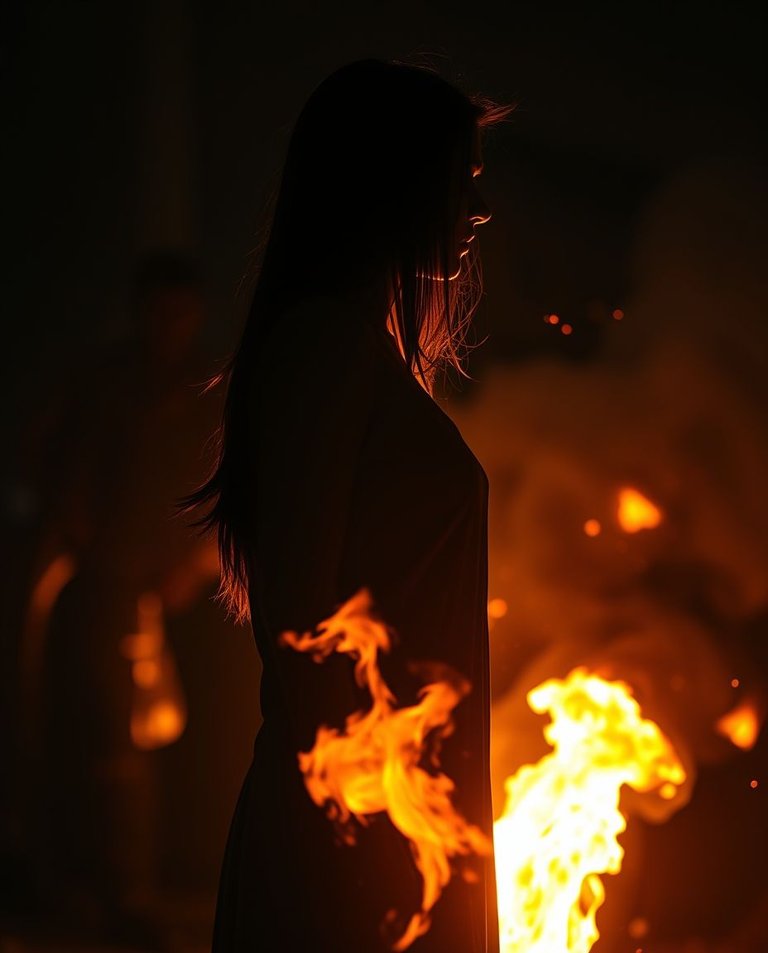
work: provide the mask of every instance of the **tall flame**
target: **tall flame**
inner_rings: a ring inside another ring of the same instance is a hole
[[[419,766],[427,736],[442,738],[451,732],[451,712],[470,688],[465,679],[452,676],[450,681],[435,681],[421,688],[417,705],[398,709],[394,695],[382,677],[378,664],[378,653],[390,650],[390,640],[386,625],[371,616],[371,595],[363,588],[329,618],[317,625],[318,634],[283,632],[279,641],[320,661],[337,651],[355,660],[355,680],[371,694],[372,708],[349,715],[342,731],[325,726],[319,727],[313,749],[299,754],[299,763],[310,797],[343,829],[347,843],[354,844],[354,832],[347,822],[353,817],[364,825],[369,816],[384,811],[410,844],[417,869],[423,880],[421,906],[392,948],[401,952],[430,928],[430,913],[451,876],[450,858],[458,855],[491,854],[491,843],[479,828],[467,823],[455,810],[450,800],[455,784],[443,773],[429,773]]]
[[[619,807],[620,789],[625,783],[640,793],[653,791],[670,800],[685,779],[685,772],[673,747],[654,722],[644,719],[628,685],[622,682],[609,682],[578,667],[563,680],[550,679],[528,693],[528,702],[533,711],[552,716],[543,733],[554,750],[534,765],[525,765],[506,781],[506,807],[494,826],[501,943],[501,953],[588,953],[599,934],[594,918],[605,897],[599,874],[619,872],[624,852],[616,838],[627,826]]]

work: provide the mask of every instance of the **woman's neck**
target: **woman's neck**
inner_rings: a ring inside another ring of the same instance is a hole
[[[389,316],[393,305],[393,294],[389,280],[373,279],[372,280],[359,282],[352,286],[344,289],[324,292],[321,297],[327,297],[346,309],[353,309],[361,320],[369,321],[383,328],[387,328]]]

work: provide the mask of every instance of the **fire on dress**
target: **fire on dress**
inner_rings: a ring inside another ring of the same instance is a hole
[[[315,627],[318,634],[283,632],[279,642],[322,661],[336,651],[354,659],[356,682],[371,694],[371,709],[350,714],[342,731],[320,725],[313,749],[299,754],[299,763],[310,797],[344,830],[347,843],[354,844],[354,831],[347,823],[353,818],[364,825],[371,815],[385,812],[396,829],[407,839],[423,882],[421,908],[410,919],[404,932],[393,944],[393,950],[403,951],[430,928],[430,913],[452,875],[451,858],[468,854],[490,855],[493,846],[484,833],[457,813],[450,800],[455,784],[445,773],[435,771],[439,766],[431,756],[432,773],[420,766],[427,738],[443,738],[452,732],[451,712],[471,688],[463,678],[431,682],[420,689],[418,704],[400,709],[378,666],[378,653],[390,650],[390,639],[386,626],[371,615],[371,595],[363,588],[330,617]]]
[[[628,684],[608,681],[577,667],[564,680],[550,679],[529,692],[526,699],[534,712],[551,715],[551,721],[544,729],[545,738],[554,750],[534,765],[525,765],[506,781],[506,807],[494,826],[495,855],[502,953],[588,953],[599,936],[594,917],[605,896],[599,874],[619,872],[624,852],[616,837],[626,829],[626,820],[619,808],[620,788],[626,784],[638,792],[672,800],[687,777],[676,751],[655,723],[644,718]]]

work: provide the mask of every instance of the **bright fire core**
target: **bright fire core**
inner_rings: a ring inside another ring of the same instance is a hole
[[[544,729],[545,738],[554,750],[534,765],[525,765],[506,781],[506,805],[494,828],[501,945],[501,953],[588,953],[599,935],[594,918],[605,897],[599,874],[619,872],[624,851],[616,838],[627,826],[619,807],[620,788],[625,784],[642,793],[651,792],[670,800],[685,780],[685,772],[671,744],[654,722],[644,719],[628,685],[621,682],[609,682],[583,669],[574,669],[565,680],[550,679],[528,693],[528,703],[535,713],[550,715],[551,721]]]

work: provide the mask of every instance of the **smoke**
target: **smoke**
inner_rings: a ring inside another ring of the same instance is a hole
[[[635,237],[633,293],[621,321],[611,323],[598,358],[578,365],[553,359],[490,368],[473,402],[451,411],[466,440],[485,467],[491,483],[489,596],[506,599],[509,611],[491,624],[495,703],[494,780],[496,792],[507,774],[544,753],[540,719],[528,711],[524,694],[545,677],[562,676],[579,663],[632,684],[645,715],[658,721],[683,755],[687,767],[739,753],[715,731],[715,720],[735,705],[743,692],[763,696],[762,676],[749,663],[748,626],[768,612],[768,452],[765,409],[768,392],[765,251],[766,190],[761,171],[748,161],[709,160],[669,181],[646,210]],[[663,512],[659,527],[628,533],[618,519],[618,493],[623,486],[635,488]],[[595,536],[584,532],[588,519],[600,523]]]

